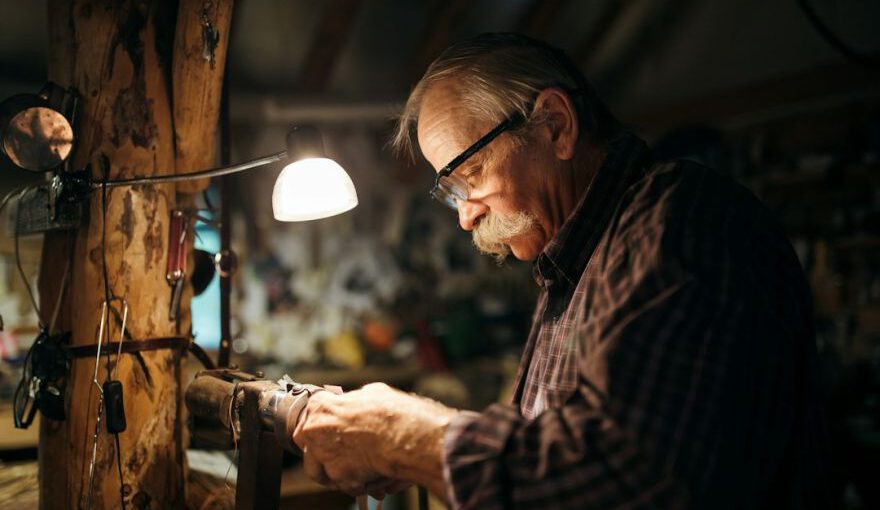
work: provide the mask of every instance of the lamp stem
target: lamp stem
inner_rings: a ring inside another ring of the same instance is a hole
[[[280,161],[287,157],[287,151],[282,151],[277,153],[259,158],[239,164],[194,172],[182,174],[154,176],[126,179],[105,181],[97,181],[92,183],[92,189],[98,189],[104,186],[111,187],[176,182],[221,176]]]

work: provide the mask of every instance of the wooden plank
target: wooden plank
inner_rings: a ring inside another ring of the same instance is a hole
[[[230,0],[220,0],[208,2],[201,0],[181,0],[178,8],[172,68],[174,137],[175,143],[175,167],[179,173],[198,171],[216,166],[217,142],[217,131],[224,73],[234,2]],[[176,189],[177,193],[195,193],[207,188],[209,179],[178,183]]]
[[[328,0],[322,3],[323,10],[321,18],[309,48],[302,71],[299,78],[297,87],[300,92],[307,93],[316,93],[324,90],[338,60],[340,54],[350,36],[351,29],[357,16],[361,4],[360,0]]]
[[[523,14],[518,21],[516,25],[516,31],[538,39],[544,39],[550,32],[560,13],[571,0],[532,0],[523,10]]]
[[[822,102],[832,102],[860,101],[880,98],[880,73],[851,63],[831,63],[789,75],[685,101],[645,108],[622,116],[626,121],[651,130],[667,129],[686,124],[726,122],[739,117],[739,124],[748,123],[746,117],[751,116],[758,122],[762,118],[769,120],[797,109],[799,104],[808,109],[820,106]]]
[[[428,29],[413,62],[411,73],[414,81],[422,76],[430,63],[438,57],[440,53],[448,47],[452,41],[454,29],[463,17],[471,3],[467,0],[434,0],[427,9],[430,29]]]
[[[592,27],[585,35],[583,39],[572,52],[572,57],[575,62],[580,63],[589,62],[593,57],[597,49],[605,39],[624,9],[624,5],[623,0],[607,0],[600,3],[598,16]]]

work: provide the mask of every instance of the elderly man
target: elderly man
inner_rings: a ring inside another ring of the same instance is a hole
[[[664,507],[727,508],[809,508],[825,506],[822,467],[824,449],[809,291],[795,254],[771,216],[749,192],[723,175],[690,162],[656,162],[643,142],[620,127],[563,52],[523,36],[488,33],[449,48],[431,66],[409,96],[394,144],[405,151],[415,130],[421,152],[438,173],[432,196],[457,211],[461,228],[471,232],[477,249],[502,259],[509,254],[531,262],[541,292],[510,405],[492,405],[481,413],[461,411],[375,383],[339,396],[324,391],[313,396],[294,439],[303,450],[306,469],[314,479],[351,492],[381,494],[409,481],[424,486],[455,508],[601,508]]]

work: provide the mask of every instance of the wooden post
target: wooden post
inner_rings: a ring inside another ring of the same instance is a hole
[[[178,89],[209,89],[221,83],[232,0],[182,0],[178,3],[159,0],[49,0],[49,78],[63,86],[73,86],[81,96],[73,164],[76,170],[90,165],[97,180],[106,169],[109,180],[190,171],[210,166],[210,159],[190,153],[181,159],[174,146],[189,147],[197,137],[204,152],[213,155],[216,147],[199,126],[216,123],[220,93],[198,97],[192,92],[177,98]],[[119,452],[114,439],[101,423],[91,500],[89,496],[89,476],[98,397],[93,381],[95,358],[74,360],[65,395],[66,421],[41,420],[40,449],[40,508],[120,508],[123,497],[128,508],[184,508],[185,493],[185,441],[182,398],[182,353],[166,349],[121,356],[114,377],[123,383],[127,429],[119,435]],[[175,322],[169,319],[171,290],[165,278],[170,210],[178,203],[192,201],[178,196],[173,184],[113,188],[92,193],[83,225],[75,234],[55,233],[46,235],[40,279],[41,309],[45,319],[51,318],[67,258],[71,261],[68,287],[55,329],[73,331],[73,345],[91,345],[97,342],[101,309],[105,296],[105,273],[110,296],[126,299],[130,308],[127,329],[132,340],[177,335]],[[212,62],[194,56],[174,39],[202,30],[206,21],[219,35]],[[115,341],[120,334],[118,321],[113,321],[108,335]],[[97,381],[105,381],[107,359],[102,357]],[[175,18],[186,24],[175,29]],[[172,66],[177,77],[172,88]],[[111,368],[118,362],[112,355]]]

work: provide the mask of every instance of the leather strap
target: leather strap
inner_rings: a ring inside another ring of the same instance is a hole
[[[190,353],[194,355],[201,363],[205,369],[210,370],[217,368],[213,361],[204,350],[203,348],[194,341],[189,342],[189,349]]]
[[[162,337],[150,338],[139,340],[126,340],[122,342],[121,349],[121,353],[132,353],[146,351],[165,349],[187,350],[191,344],[191,337],[185,336],[171,336],[169,337]],[[96,357],[97,344],[84,345],[65,347],[72,359],[73,358]],[[119,342],[109,342],[101,345],[101,354],[116,354],[120,348]]]

